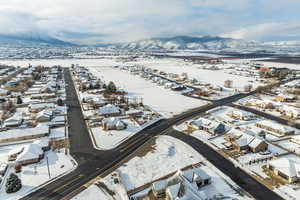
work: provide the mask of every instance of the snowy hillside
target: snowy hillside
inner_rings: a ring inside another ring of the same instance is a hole
[[[178,37],[164,38],[156,38],[136,41],[118,45],[118,47],[123,49],[138,50],[183,50],[181,49],[190,50],[223,50],[234,51],[238,50],[257,51],[280,52],[291,52],[300,50],[300,41],[294,41],[272,42],[267,42],[249,41],[237,39],[218,37],[207,36],[201,37],[177,36]]]

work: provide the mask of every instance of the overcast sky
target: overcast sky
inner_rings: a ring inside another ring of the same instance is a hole
[[[54,36],[66,40],[78,43],[88,43],[111,42],[130,41],[160,36],[165,37],[169,36],[184,35],[200,36],[207,35],[216,35],[249,40],[274,41],[275,40],[300,40],[300,0],[0,0],[0,33],[5,34],[37,34]]]

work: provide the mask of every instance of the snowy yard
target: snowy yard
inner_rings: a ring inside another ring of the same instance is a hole
[[[118,145],[126,140],[141,130],[155,122],[156,122],[161,118],[158,118],[151,121],[150,121],[142,126],[135,126],[131,121],[127,120],[123,120],[127,125],[126,129],[122,130],[111,130],[105,131],[100,127],[95,127],[90,129],[90,131],[95,141],[94,141],[97,148],[105,150],[113,149],[114,148]]]
[[[37,187],[58,176],[68,172],[74,169],[74,165],[69,156],[65,155],[64,151],[56,152],[50,150],[45,152],[45,156],[39,163],[27,165],[22,167],[22,172],[17,174],[21,180],[23,187],[18,192],[9,194],[5,193],[5,185],[4,187],[5,182],[4,181],[0,191],[0,199],[9,199],[13,200],[18,199],[27,194],[33,190]],[[12,145],[0,147],[0,159],[2,162],[7,161],[8,152],[14,149],[22,147],[27,144],[23,143],[25,144]],[[48,158],[50,173],[50,179],[48,174],[46,157]],[[7,172],[14,172],[14,169],[11,167],[9,167]]]

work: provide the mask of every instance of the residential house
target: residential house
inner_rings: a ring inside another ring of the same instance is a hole
[[[268,133],[272,134],[278,137],[281,137],[294,134],[295,131],[292,128],[285,126],[279,124],[268,120],[264,120],[257,122],[255,125],[260,128],[264,129],[268,131]]]
[[[45,125],[39,125],[33,128],[24,128],[12,129],[0,132],[0,143],[4,143],[11,142],[26,140],[32,139],[39,138],[49,135],[49,127]]]
[[[22,165],[24,165],[36,163],[40,161],[44,156],[44,152],[38,144],[32,143],[28,145],[23,149],[22,153],[19,154],[16,159],[16,162]]]
[[[43,110],[38,113],[37,114],[35,118],[36,121],[39,122],[45,122],[50,121],[53,114],[53,111],[51,110]]]
[[[251,113],[243,111],[237,110],[232,110],[232,111],[227,113],[228,116],[234,119],[239,120],[245,120],[245,121],[254,119],[255,117],[256,116]]]
[[[167,180],[159,180],[161,181],[157,181],[153,183],[152,184],[152,191],[155,197],[159,200],[165,200],[166,198],[166,191],[168,184]]]
[[[5,120],[4,119],[3,126],[4,127],[17,127],[21,125],[23,121],[23,119],[22,114],[17,112],[18,113],[16,113],[11,117]]]
[[[267,165],[268,169],[272,170],[276,175],[286,180],[287,182],[292,183],[296,182],[300,180],[300,164],[297,162],[293,160],[286,158],[280,158],[275,160],[269,161],[269,163]]]
[[[65,116],[54,116],[54,117],[51,121],[51,127],[56,127],[65,126],[66,122]]]
[[[56,107],[57,106],[53,103],[39,103],[35,104],[30,104],[28,107],[29,112],[37,113],[45,109],[51,109]]]
[[[219,135],[224,134],[227,130],[226,126],[222,123],[215,121],[204,118],[200,118],[198,119],[193,121],[189,123],[188,122],[188,127],[192,127],[194,129],[199,130],[203,130],[208,132],[213,135]]]
[[[203,169],[199,168],[193,168],[191,169],[190,169],[182,171],[182,175],[189,183],[194,184],[196,185],[199,190],[202,187],[211,183],[211,178]]]
[[[65,127],[61,127],[57,128],[54,128],[50,129],[50,134],[49,136],[50,140],[49,142],[51,146],[55,149],[57,149],[65,147],[67,138],[66,133]]]
[[[280,94],[274,98],[276,99],[274,100],[281,102],[292,102],[296,100],[297,98],[297,97],[293,95],[284,94]]]
[[[267,149],[268,145],[263,139],[249,135],[248,134],[243,132],[236,129],[231,129],[229,133],[224,139],[230,143],[233,148],[240,152],[240,151],[249,150],[254,153],[261,152],[259,151],[264,151]]]
[[[117,116],[121,114],[121,110],[118,106],[110,104],[103,106],[99,108],[99,114],[102,116],[110,117],[111,116]]]
[[[283,105],[281,109],[284,114],[288,117],[292,119],[298,119],[300,115],[300,110],[298,108],[290,106],[284,105]]]
[[[126,124],[122,121],[121,120],[114,117],[109,117],[111,118],[104,118],[102,121],[102,126],[104,130],[122,130],[126,128]]]
[[[296,136],[292,136],[290,140],[290,141],[299,145],[300,145],[300,135],[294,135]]]

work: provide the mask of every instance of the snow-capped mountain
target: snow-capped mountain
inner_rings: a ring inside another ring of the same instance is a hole
[[[54,46],[61,45],[73,45],[73,44],[54,38],[50,36],[45,35],[33,34],[28,34],[10,35],[0,34],[0,45],[4,45],[21,46],[26,46],[45,45],[51,45],[49,46],[56,45]]]
[[[165,38],[156,38],[127,43],[122,45],[121,44],[121,48],[134,49],[145,49],[143,50],[150,49],[154,50],[161,49],[169,50],[186,49],[194,50],[207,49],[214,49],[212,50],[219,49],[234,48],[247,47],[251,47],[259,45],[255,42],[250,42],[242,40],[238,40],[230,38],[216,37],[208,36],[200,37],[178,36],[177,37]]]
[[[272,42],[267,42],[249,41],[238,39],[219,37],[208,36],[200,37],[178,36],[177,37],[163,38],[155,38],[126,43],[118,45],[118,48],[134,50],[211,50],[234,51],[238,50],[249,51],[258,51],[277,52],[284,51],[289,52],[300,51],[300,41],[294,41]]]

